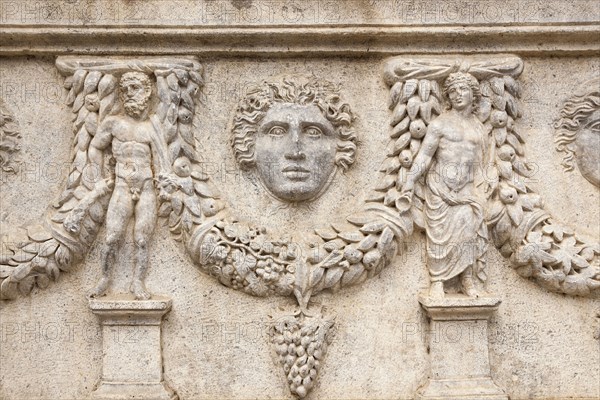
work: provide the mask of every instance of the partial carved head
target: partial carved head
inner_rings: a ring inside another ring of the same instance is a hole
[[[281,200],[296,202],[314,199],[324,192],[338,168],[345,170],[355,162],[357,136],[352,129],[352,123],[355,117],[348,104],[341,101],[338,90],[331,83],[310,78],[284,79],[282,83],[267,83],[248,93],[238,106],[234,119],[232,145],[236,160],[242,169],[255,169],[260,180],[268,191]]]
[[[600,79],[594,79],[587,82],[572,96],[565,102],[560,114],[560,118],[553,124],[557,131],[555,140],[557,145],[556,150],[565,153],[562,164],[567,171],[573,170],[575,161],[583,177],[600,188]]]
[[[463,72],[456,72],[449,75],[444,82],[443,91],[444,96],[446,96],[450,103],[452,108],[459,110],[462,110],[471,105],[473,112],[476,112],[481,96],[479,83],[473,75]]]
[[[139,118],[144,112],[148,108],[148,104],[152,93],[152,82],[150,78],[147,74],[140,72],[128,72],[123,74],[119,84],[121,97],[126,113],[132,117]]]

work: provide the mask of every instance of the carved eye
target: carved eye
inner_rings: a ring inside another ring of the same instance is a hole
[[[268,135],[278,137],[280,137],[286,134],[286,130],[283,127],[279,126],[274,126],[268,131]]]
[[[597,121],[593,121],[586,127],[589,129],[595,132],[600,132],[600,120],[595,120]]]
[[[314,126],[310,126],[305,129],[305,133],[310,137],[317,138],[321,137],[323,134],[323,132],[318,127]]]

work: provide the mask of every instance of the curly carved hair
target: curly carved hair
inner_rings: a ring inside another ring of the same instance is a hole
[[[141,83],[144,89],[144,95],[143,99],[134,104],[130,104],[124,103],[125,110],[129,115],[138,116],[142,114],[149,104],[152,92],[152,82],[149,76],[142,72],[133,71],[123,74],[119,82],[120,94],[121,99],[125,102],[126,96],[126,84],[133,81],[134,82],[136,81]]]
[[[125,83],[132,81],[137,81],[141,82],[144,87],[145,91],[148,93],[152,91],[152,82],[149,76],[146,73],[134,71],[132,72],[128,72],[123,74],[119,82],[119,87],[123,90],[125,86]]]
[[[589,84],[584,93],[575,95],[570,98],[565,102],[560,114],[560,118],[554,122],[554,128],[558,130],[555,139],[557,151],[565,153],[562,164],[566,171],[570,171],[574,169],[574,162],[575,152],[573,148],[570,144],[574,142],[582,126],[587,123],[592,114],[600,109],[600,89],[596,80],[596,84]]]
[[[468,73],[462,72],[457,72],[449,74],[444,83],[443,90],[443,94],[449,101],[449,92],[452,87],[457,84],[462,83],[466,83],[470,88],[472,92],[473,98],[473,113],[477,112],[479,103],[481,98],[481,93],[479,83],[476,78],[472,75]]]
[[[335,160],[335,164],[345,170],[355,161],[357,135],[350,127],[355,117],[347,103],[343,103],[340,99],[338,89],[331,83],[326,81],[319,83],[314,77],[297,83],[297,79],[285,78],[282,83],[270,83],[266,82],[258,88],[249,92],[239,103],[233,121],[233,137],[231,142],[236,160],[242,169],[249,169],[255,165],[255,140],[260,123],[274,103],[289,103],[301,105],[316,105],[324,116],[333,126],[338,139]]]

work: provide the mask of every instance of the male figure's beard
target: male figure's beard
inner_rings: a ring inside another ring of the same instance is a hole
[[[124,108],[126,113],[132,117],[139,118],[143,113],[147,109],[148,99],[140,100],[131,99],[127,99],[124,103]]]

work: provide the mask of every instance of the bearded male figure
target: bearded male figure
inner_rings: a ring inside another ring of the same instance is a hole
[[[478,292],[474,283],[474,276],[483,276],[487,243],[487,228],[484,218],[483,206],[485,199],[484,185],[482,173],[486,155],[487,141],[483,126],[475,114],[480,95],[478,82],[471,74],[461,72],[450,74],[444,85],[444,95],[448,97],[452,107],[431,122],[403,189],[402,201],[409,204],[412,200],[414,185],[421,177],[425,176],[425,216],[427,240],[427,261],[431,281],[430,296],[439,298],[445,296],[444,283],[459,276],[461,291],[468,296],[477,296]]]
[[[157,122],[148,117],[150,99],[152,92],[152,83],[148,75],[140,72],[127,72],[121,77],[119,87],[125,116],[108,116],[98,128],[98,132],[91,141],[88,156],[90,161],[98,171],[103,171],[104,152],[111,145],[112,155],[116,161],[114,183],[111,178],[99,180],[95,186],[106,192],[110,191],[109,186],[114,185],[106,216],[106,248],[102,255],[102,278],[96,287],[89,293],[90,297],[102,296],[110,286],[112,267],[115,261],[118,244],[125,235],[129,221],[134,220],[133,234],[136,249],[134,275],[130,288],[136,299],[147,299],[151,297],[143,283],[148,264],[148,243],[151,238],[157,217],[157,200],[154,185],[155,171],[164,174],[167,170],[167,159],[166,144],[160,133]]]

